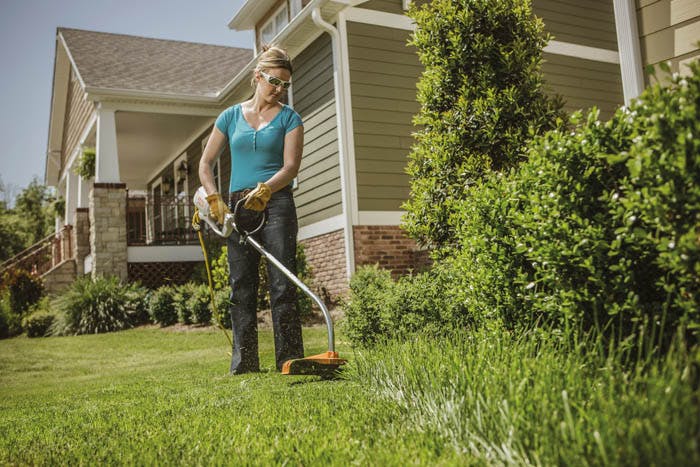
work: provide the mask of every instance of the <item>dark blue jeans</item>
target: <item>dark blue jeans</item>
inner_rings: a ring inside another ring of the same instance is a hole
[[[228,260],[230,273],[231,299],[230,311],[232,322],[234,341],[230,371],[234,374],[259,371],[259,365],[256,309],[259,280],[258,271],[261,254],[247,243],[241,244],[239,235],[235,232],[228,239]],[[303,357],[303,346],[301,324],[296,302],[297,298],[296,286],[277,268],[268,262],[267,267],[275,348],[276,367],[280,370],[284,362],[289,359]],[[273,194],[267,206],[267,221],[263,228],[253,237],[269,252],[296,275],[296,243],[298,226],[294,201],[290,189],[284,189]],[[259,213],[242,209],[239,218],[241,226],[249,231],[256,225]],[[231,203],[231,212],[235,206]]]

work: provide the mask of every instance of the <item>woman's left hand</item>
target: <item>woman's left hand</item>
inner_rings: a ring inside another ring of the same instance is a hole
[[[270,189],[268,185],[260,181],[255,188],[245,197],[246,200],[244,204],[244,208],[256,211],[263,211],[265,208],[272,194]]]

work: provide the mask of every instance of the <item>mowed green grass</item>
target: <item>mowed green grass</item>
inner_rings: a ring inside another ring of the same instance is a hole
[[[141,328],[129,331],[98,335],[35,339],[23,337],[0,341],[0,464],[237,464],[346,465],[350,463],[368,464],[453,463],[455,451],[410,429],[398,406],[353,382],[341,379],[327,380],[312,376],[283,376],[275,371],[271,330],[260,331],[262,374],[228,376],[228,344],[218,329],[175,331],[152,328]],[[325,351],[326,340],[325,327],[304,329],[307,354]],[[339,349],[343,355],[352,357],[341,341]]]

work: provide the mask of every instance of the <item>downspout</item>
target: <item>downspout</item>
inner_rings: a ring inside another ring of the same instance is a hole
[[[638,96],[644,90],[645,86],[640,47],[640,39],[638,29],[636,10],[634,0],[614,0],[614,11],[622,81],[625,105],[629,105],[630,101]]]
[[[346,255],[346,268],[348,280],[353,275],[355,267],[352,213],[351,209],[352,203],[350,198],[351,192],[347,185],[350,178],[348,173],[347,154],[348,143],[350,135],[348,135],[346,118],[349,113],[344,95],[344,77],[340,67],[343,62],[340,33],[337,28],[323,19],[319,7],[312,9],[312,20],[319,28],[327,32],[331,37],[333,57],[334,88],[336,103],[336,123],[338,128],[341,195],[344,223],[344,244]]]

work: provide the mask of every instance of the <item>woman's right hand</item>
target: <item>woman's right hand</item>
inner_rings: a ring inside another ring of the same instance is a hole
[[[223,224],[226,213],[227,214],[231,212],[219,193],[218,192],[207,196],[206,199],[209,205],[209,216],[216,222]]]

